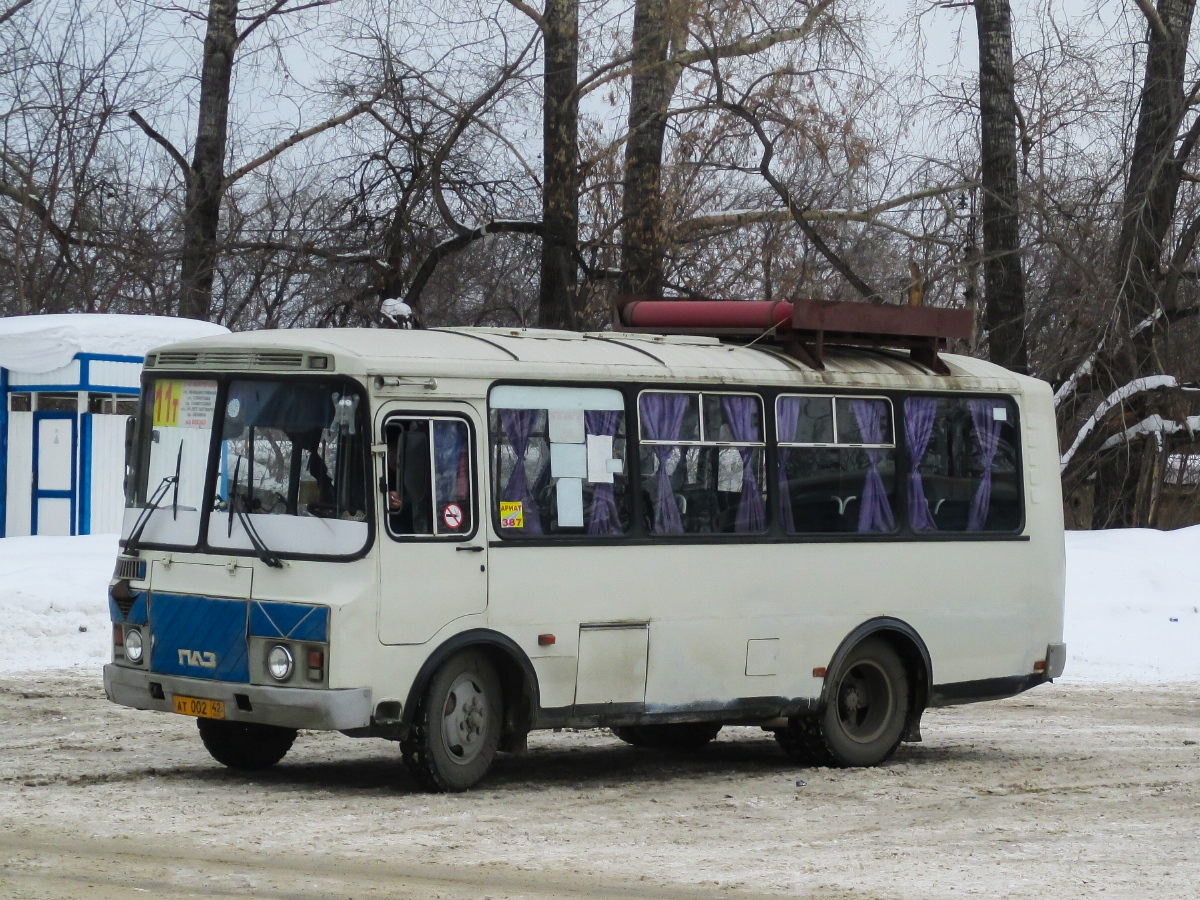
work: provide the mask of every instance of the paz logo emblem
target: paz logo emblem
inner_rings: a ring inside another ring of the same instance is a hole
[[[185,666],[212,669],[216,668],[217,662],[216,654],[211,651],[206,651],[202,652],[188,649],[178,649],[178,663]]]

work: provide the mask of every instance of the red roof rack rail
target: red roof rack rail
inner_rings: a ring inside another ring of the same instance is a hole
[[[824,347],[828,344],[910,349],[913,360],[942,375],[950,371],[938,355],[951,339],[970,339],[974,318],[971,310],[810,299],[760,301],[622,296],[614,304],[614,332],[700,335],[715,336],[748,343],[769,342],[815,369],[823,369]]]

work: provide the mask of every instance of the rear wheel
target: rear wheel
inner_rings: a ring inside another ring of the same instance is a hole
[[[227,767],[244,770],[255,770],[264,769],[280,761],[290,749],[297,735],[297,730],[255,723],[226,721],[200,718],[196,720],[202,742],[212,757]]]
[[[454,655],[438,670],[415,713],[408,735],[401,745],[404,763],[411,774],[426,789],[434,791],[464,791],[478,783],[488,771],[497,751],[501,735],[503,710],[500,682],[493,665],[481,652],[468,650]]]
[[[908,676],[899,654],[881,638],[868,638],[855,647],[843,662],[831,683],[826,709],[820,717],[795,721],[788,728],[776,733],[780,745],[791,757],[802,764],[847,767],[862,767],[880,764],[891,756],[901,741],[910,706]]]
[[[711,742],[721,730],[722,725],[713,723],[679,723],[675,724],[624,726],[612,729],[616,736],[627,743],[639,747],[669,749],[692,749],[701,747]]]

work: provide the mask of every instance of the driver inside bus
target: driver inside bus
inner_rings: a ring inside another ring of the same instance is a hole
[[[387,446],[388,493],[387,500],[390,527],[394,534],[432,534],[432,509],[429,428],[428,420],[403,420],[390,424]]]

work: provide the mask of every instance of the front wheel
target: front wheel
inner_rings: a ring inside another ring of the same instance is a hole
[[[199,718],[197,724],[201,739],[206,749],[215,760],[231,768],[245,770],[257,770],[264,769],[280,761],[291,748],[298,732],[294,729],[255,723],[226,721]]]
[[[824,712],[818,718],[797,720],[776,735],[780,745],[791,757],[802,764],[844,767],[865,767],[877,765],[889,759],[901,741],[910,706],[908,677],[904,664],[894,649],[881,638],[867,638],[853,649],[834,675]]]
[[[503,712],[500,682],[494,667],[487,657],[477,651],[467,650],[454,655],[444,663],[432,680],[414,716],[408,735],[401,745],[404,762],[411,775],[426,789],[434,791],[465,791],[479,782],[490,768],[500,742]]]

